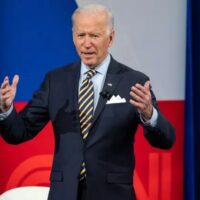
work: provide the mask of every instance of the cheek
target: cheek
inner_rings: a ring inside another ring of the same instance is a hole
[[[106,41],[100,45],[98,49],[100,54],[104,54],[107,53],[109,46],[110,43],[107,41]]]
[[[80,55],[81,49],[81,45],[77,44],[75,44],[75,47],[78,54]]]
[[[76,39],[74,39],[74,44],[77,50],[80,49],[81,45],[81,41],[80,41]]]

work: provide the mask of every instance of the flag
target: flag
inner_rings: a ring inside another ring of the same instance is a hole
[[[12,80],[13,74],[19,74],[20,80],[16,98],[15,101],[26,101],[30,99],[33,93],[39,86],[45,75],[49,70],[73,61],[77,59],[76,51],[73,44],[72,35],[71,16],[74,10],[77,6],[75,0],[61,0],[57,1],[45,0],[36,0],[32,1],[22,0],[0,0],[0,12],[2,17],[0,19],[0,63],[0,80],[2,80],[5,75],[9,75]]]
[[[12,79],[14,74],[18,74],[20,77],[17,93],[15,100],[15,106],[17,110],[21,110],[31,98],[32,94],[40,85],[46,73],[50,70],[68,63],[72,62],[78,58],[73,44],[72,35],[71,15],[77,7],[75,0],[35,0],[31,1],[23,0],[0,0],[0,81],[2,81],[7,74]],[[51,124],[48,124],[46,128],[33,140],[17,146],[6,144],[0,136],[0,194],[5,191],[12,188],[29,185],[49,185],[49,173],[51,169],[52,157],[54,149],[54,139]]]

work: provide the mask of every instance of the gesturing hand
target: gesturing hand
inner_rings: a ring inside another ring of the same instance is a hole
[[[137,83],[136,85],[131,87],[130,95],[132,98],[131,100],[130,98],[130,103],[137,108],[139,112],[145,120],[149,120],[151,118],[153,111],[152,101],[150,89],[150,81],[146,81],[143,87],[142,85]]]
[[[17,85],[19,81],[19,76],[17,75],[15,75],[12,82],[12,84],[11,86],[9,82],[9,78],[7,75],[4,79],[2,85],[1,83],[0,94],[0,107],[3,113],[4,112],[8,111],[8,110],[11,106],[15,97],[17,88]]]

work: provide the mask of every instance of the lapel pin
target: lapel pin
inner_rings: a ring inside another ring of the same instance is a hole
[[[107,83],[108,86],[112,87],[112,83]]]

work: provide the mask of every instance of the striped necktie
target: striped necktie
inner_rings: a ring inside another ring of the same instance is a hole
[[[79,115],[81,130],[81,134],[84,141],[87,137],[89,133],[90,128],[92,124],[92,120],[94,109],[94,87],[93,83],[91,79],[96,73],[96,71],[94,70],[89,70],[87,73],[87,75],[85,80],[83,80],[79,93],[79,100],[78,105],[79,103],[79,109],[80,113]],[[84,179],[86,176],[86,171],[85,162],[83,162],[82,165],[80,175],[80,180]]]

